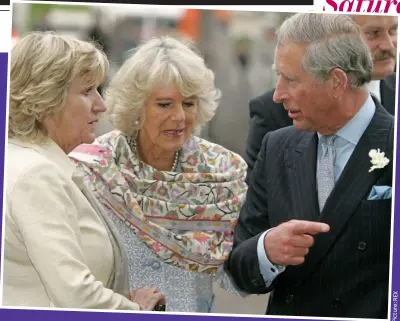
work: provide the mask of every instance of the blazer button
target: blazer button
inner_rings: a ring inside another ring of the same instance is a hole
[[[257,279],[252,279],[252,281],[250,281],[254,284],[252,285],[259,286],[259,280]]]
[[[294,296],[291,294],[290,294],[286,296],[285,301],[287,303],[292,303],[294,299]]]
[[[332,304],[334,308],[338,308],[340,307],[342,303],[340,299],[336,298],[337,299],[334,299]]]
[[[367,245],[366,243],[361,241],[362,242],[358,242],[358,250],[363,251],[365,251],[367,246]]]
[[[161,264],[159,262],[155,261],[154,261],[151,266],[152,266],[153,270],[158,270],[161,266]]]

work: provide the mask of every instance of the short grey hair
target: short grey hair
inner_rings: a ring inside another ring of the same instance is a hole
[[[373,63],[370,51],[362,36],[359,26],[347,15],[313,13],[298,13],[285,20],[277,31],[277,44],[298,43],[306,44],[306,52],[303,58],[303,67],[306,72],[315,76],[318,80],[322,81],[326,80],[331,70],[335,68],[339,68],[347,74],[350,80],[351,87],[358,88],[371,81],[372,73]]]
[[[176,85],[179,92],[185,97],[196,96],[199,100],[199,108],[193,134],[198,136],[202,126],[212,119],[217,109],[221,93],[214,85],[214,73],[205,64],[204,60],[193,43],[186,41],[181,41],[169,36],[161,36],[147,41],[135,48],[132,55],[126,60],[111,81],[105,92],[104,98],[107,109],[108,120],[114,127],[129,136],[134,136],[140,128],[143,118],[138,124],[140,112],[156,85],[161,83],[166,85],[172,82]]]

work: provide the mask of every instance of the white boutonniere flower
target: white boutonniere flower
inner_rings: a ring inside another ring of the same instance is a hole
[[[389,159],[385,157],[385,153],[380,151],[380,149],[372,149],[369,153],[369,157],[371,158],[371,162],[372,166],[369,171],[370,172],[374,170],[374,169],[378,169],[383,168],[389,163]]]

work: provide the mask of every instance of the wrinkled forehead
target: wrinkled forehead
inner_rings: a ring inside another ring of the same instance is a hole
[[[360,27],[363,30],[367,29],[371,29],[371,28],[379,30],[380,29],[384,30],[388,30],[393,28],[397,28],[398,22],[398,17],[396,16],[387,16],[365,15],[353,15],[352,18]]]
[[[278,42],[275,48],[275,56],[278,52],[281,54],[295,54],[297,53],[304,54],[306,50],[307,46],[307,44],[305,43],[293,41],[289,41],[285,42]]]
[[[282,73],[281,69],[291,68],[298,69],[302,69],[302,60],[305,54],[307,46],[304,43],[288,42],[286,43],[278,43],[275,49],[274,65],[273,68],[277,71]]]

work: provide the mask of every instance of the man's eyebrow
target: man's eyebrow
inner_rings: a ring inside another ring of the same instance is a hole
[[[386,28],[383,27],[378,25],[370,24],[372,25],[367,25],[362,28],[362,30],[381,30]],[[395,24],[389,27],[389,29],[396,28],[398,28],[398,23]]]
[[[362,28],[364,30],[375,29],[379,30],[384,29],[380,26],[371,24],[372,25],[367,25]]]

